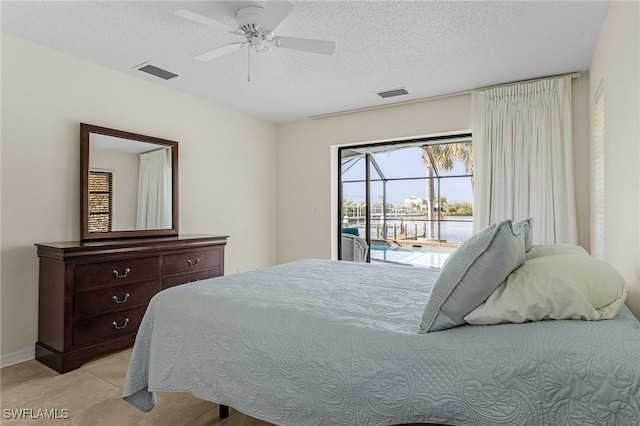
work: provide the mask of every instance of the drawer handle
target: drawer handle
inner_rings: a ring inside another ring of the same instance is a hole
[[[117,330],[123,329],[127,326],[129,322],[129,318],[126,318],[123,324],[124,325],[119,326],[115,321],[113,323],[112,321],[112,326]]]
[[[129,293],[126,293],[123,300],[119,300],[117,296],[114,295],[112,298],[113,301],[117,304],[121,304],[127,302],[130,295]]]
[[[187,260],[188,265],[191,266],[195,266],[199,264],[200,260],[199,258],[194,262],[190,260]]]
[[[116,278],[125,278],[129,274],[130,270],[129,268],[126,268],[123,275],[120,275],[118,271],[117,270],[113,270],[112,272]]]

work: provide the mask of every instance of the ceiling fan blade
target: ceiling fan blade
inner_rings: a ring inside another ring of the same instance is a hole
[[[236,29],[229,26],[220,22],[206,17],[191,11],[182,9],[174,12],[174,14],[183,18],[206,25],[207,26],[218,29],[224,31],[232,32],[236,32]]]
[[[203,53],[196,56],[195,55],[195,59],[202,61],[209,61],[213,59],[243,48],[247,44],[244,42],[235,42]]]
[[[289,37],[273,37],[273,44],[278,47],[298,50],[315,53],[330,55],[334,53],[336,47],[336,43],[332,41],[327,41]]]
[[[258,26],[264,31],[271,32],[290,14],[294,7],[289,1],[268,1],[265,6],[261,15],[257,22]]]

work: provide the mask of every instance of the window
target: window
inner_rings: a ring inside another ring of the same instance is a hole
[[[427,266],[440,266],[453,250],[472,235],[473,217],[473,201],[472,197],[473,173],[472,146],[470,133],[450,136],[344,147],[339,149],[339,182],[338,195],[340,236],[343,228],[357,228],[359,236],[367,240],[370,250],[369,259],[376,261],[388,261]]]
[[[113,171],[89,171],[89,232],[107,232],[112,231],[113,223]]]

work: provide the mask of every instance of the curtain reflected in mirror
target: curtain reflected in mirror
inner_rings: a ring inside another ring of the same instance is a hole
[[[169,148],[163,148],[150,152],[144,153],[139,155],[140,161],[140,167],[138,191],[137,216],[136,229],[140,230],[149,229],[161,229],[170,228],[171,222],[171,157]]]

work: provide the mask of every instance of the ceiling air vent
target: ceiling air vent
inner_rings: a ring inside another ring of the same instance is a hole
[[[406,95],[409,93],[403,88],[399,88],[401,89],[396,89],[379,92],[377,93],[380,97],[385,98],[395,97],[397,96]]]
[[[175,74],[152,65],[146,65],[139,68],[138,67],[139,70],[155,76],[161,78],[165,80],[168,80],[172,78],[177,77],[177,74]]]

